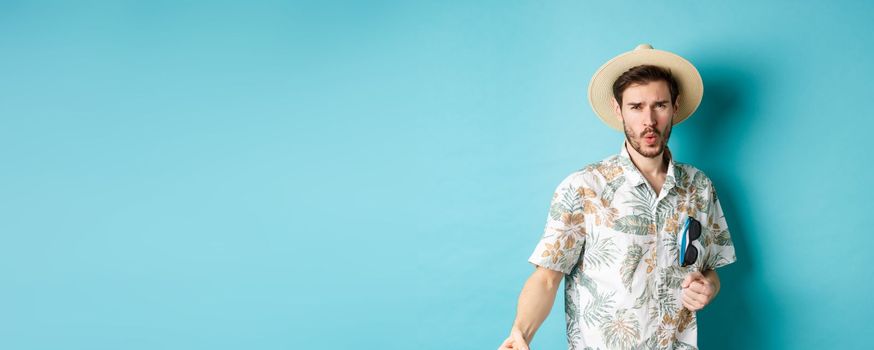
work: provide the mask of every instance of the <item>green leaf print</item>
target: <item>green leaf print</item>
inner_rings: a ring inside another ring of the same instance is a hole
[[[640,203],[638,203],[631,206],[630,207],[633,211],[635,213],[644,217],[645,217],[650,220],[652,219],[652,208],[647,205]]]
[[[581,342],[582,336],[578,319],[573,316],[571,317],[567,317],[566,328],[566,332],[569,345],[573,348],[574,344]],[[566,315],[578,315],[579,306],[576,297],[578,294],[576,283],[570,284],[566,291],[565,300],[566,300],[565,307],[565,311]]]
[[[674,288],[664,285],[658,287],[657,292],[657,296],[660,302],[658,303],[659,311],[655,314],[659,314],[657,313],[672,315],[676,312],[675,308],[680,304],[677,299],[676,292],[677,288]]]
[[[592,296],[596,295],[597,291],[595,287],[595,283],[589,276],[584,273],[579,273],[579,285],[587,289]]]
[[[679,249],[678,234],[670,233],[663,236],[662,242],[662,247],[666,250],[665,252],[670,255],[675,256],[675,257],[679,255]]]
[[[718,253],[714,254],[708,254],[705,260],[704,265],[707,269],[713,269],[729,264],[729,260],[725,257]]]
[[[643,256],[643,247],[635,244],[630,247],[626,256],[620,268],[621,279],[627,290],[630,294],[632,285],[633,278]]]
[[[695,173],[692,181],[695,188],[695,199],[696,208],[700,211],[707,212],[710,206],[710,202],[707,198],[710,194],[710,182],[703,173],[699,171]]]
[[[675,170],[676,186],[681,187],[687,188],[689,179],[688,178],[688,174],[683,164],[676,164],[677,166],[673,169]]]
[[[569,346],[569,350],[575,349],[575,344],[582,342],[582,335],[580,330],[574,321],[573,323],[567,323],[567,328],[566,333]]]
[[[607,184],[602,192],[602,198],[606,200],[609,204],[612,201],[617,189],[625,182],[625,176],[620,176]]]
[[[728,246],[732,244],[728,230],[721,229],[714,232],[710,232],[714,243],[721,246]]]
[[[582,207],[580,197],[578,191],[573,186],[569,186],[559,192],[561,192],[561,197],[553,200],[549,211],[550,217],[554,220],[561,220],[562,215],[566,213],[570,213],[582,211]]]
[[[652,279],[648,279],[646,282],[644,291],[641,294],[636,300],[633,308],[636,309],[640,308],[647,304],[652,298],[652,288],[651,290],[652,283]]]
[[[614,229],[625,233],[637,235],[649,235],[649,228],[650,220],[644,215],[629,215],[616,220],[614,224]]]
[[[634,348],[634,350],[650,350],[658,348],[658,337],[657,333],[653,333],[651,336]]]
[[[608,292],[606,293],[599,293],[593,294],[593,299],[585,306],[582,314],[581,315],[582,320],[590,327],[592,327],[598,324],[603,324],[608,318],[613,307],[615,292]]]
[[[639,321],[635,319],[633,314],[626,309],[622,309],[617,311],[615,316],[601,326],[602,334],[606,345],[611,349],[632,349],[640,340],[640,329]]]
[[[703,172],[699,171],[694,174],[692,181],[692,186],[696,187],[696,192],[703,195],[708,193],[705,191],[709,191],[709,182],[707,178]]]
[[[610,237],[603,239],[598,235],[592,234],[587,241],[587,245],[584,257],[584,268],[589,269],[600,269],[612,265],[617,257],[618,251],[615,246]]]
[[[678,266],[671,266],[663,270],[664,272],[665,284],[670,288],[676,289],[681,288],[682,282],[685,279],[686,275],[689,271],[689,269]]]
[[[654,199],[653,195],[650,191],[646,186],[638,186],[633,188],[635,189],[631,193],[633,200],[626,203],[629,205],[641,204],[651,209],[654,203]]]
[[[656,207],[657,218],[660,224],[659,230],[663,229],[663,227],[668,218],[669,217],[674,214],[674,206],[671,199],[666,197],[660,201],[657,208]]]
[[[550,206],[549,214],[552,219],[557,221],[562,219],[561,218],[562,214],[565,212],[563,206],[560,202],[556,201]]]
[[[649,322],[652,323],[658,322],[657,321],[659,313],[658,303],[652,302],[655,296],[652,290],[656,290],[654,278],[648,278],[645,284],[645,289],[641,294],[636,300],[633,309],[638,309],[646,307],[649,311],[645,313],[649,316]]]
[[[580,211],[582,210],[581,201],[580,195],[576,188],[572,186],[568,186],[567,190],[564,191],[562,201],[566,211],[573,212]]]
[[[678,340],[675,340],[673,344],[673,349],[676,350],[698,350],[698,348],[689,344],[683,342]]]

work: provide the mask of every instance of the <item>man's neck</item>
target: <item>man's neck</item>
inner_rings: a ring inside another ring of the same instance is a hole
[[[666,149],[657,156],[652,158],[645,157],[639,153],[632,147],[631,148],[626,140],[624,147],[625,147],[634,165],[641,173],[648,180],[652,183],[652,179],[663,179],[667,172],[668,165],[665,157]]]

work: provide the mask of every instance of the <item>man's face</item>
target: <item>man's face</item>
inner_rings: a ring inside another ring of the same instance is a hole
[[[632,85],[625,89],[622,95],[622,106],[618,106],[614,99],[614,111],[618,118],[622,121],[628,143],[640,154],[651,159],[661,155],[667,144],[672,128],[672,119],[678,108],[678,104],[671,105],[670,91],[666,81],[656,81],[643,84]]]

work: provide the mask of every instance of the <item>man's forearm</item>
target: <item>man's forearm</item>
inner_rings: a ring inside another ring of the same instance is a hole
[[[530,343],[536,331],[548,315],[554,303],[556,292],[560,283],[560,279],[549,279],[535,272],[526,282],[520,294],[518,302],[516,318],[513,325],[513,329],[518,329],[523,335],[527,343]]]

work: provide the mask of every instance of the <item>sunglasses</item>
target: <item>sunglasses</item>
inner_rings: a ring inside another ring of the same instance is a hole
[[[685,267],[694,264],[697,260],[699,253],[697,248],[691,244],[691,242],[700,238],[701,232],[701,226],[700,222],[690,217],[686,221],[681,235],[682,239],[680,247],[680,253],[678,259],[682,258],[681,266]],[[687,236],[688,238],[688,245],[687,242]]]

